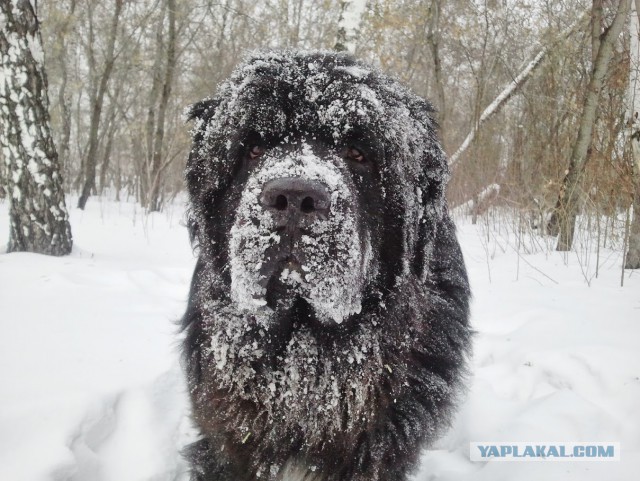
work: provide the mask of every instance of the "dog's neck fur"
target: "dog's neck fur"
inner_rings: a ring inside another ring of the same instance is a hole
[[[309,467],[302,461],[296,458],[290,458],[285,465],[278,476],[277,481],[324,481],[319,472],[314,472],[313,468]]]

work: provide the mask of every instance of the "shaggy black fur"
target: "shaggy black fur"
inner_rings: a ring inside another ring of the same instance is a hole
[[[203,438],[188,449],[195,481],[286,481],[402,481],[416,464],[420,452],[447,426],[462,386],[470,339],[468,322],[470,293],[463,260],[443,195],[449,171],[436,134],[430,105],[380,72],[345,55],[286,51],[259,53],[248,58],[219,89],[217,96],[194,105],[188,115],[196,122],[186,175],[190,201],[190,232],[200,251],[183,326],[186,332],[184,351],[194,417]],[[277,212],[259,206],[252,189],[262,193],[267,180],[283,177],[279,166],[292,166],[291,177],[304,178],[331,191],[331,176],[339,179],[329,212],[312,218],[324,231],[285,221],[286,229],[271,223]],[[284,263],[295,256],[301,265],[315,266],[315,278],[297,264],[285,264],[303,278],[287,285]],[[303,234],[327,248],[305,249]],[[275,231],[280,241],[258,248]],[[314,289],[329,277],[334,290]],[[364,160],[353,156],[351,147],[364,154]],[[331,300],[323,304],[323,291]]]

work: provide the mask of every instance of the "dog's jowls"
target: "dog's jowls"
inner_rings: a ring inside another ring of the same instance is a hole
[[[449,170],[437,137],[430,104],[382,73],[348,56],[323,52],[260,52],[247,58],[213,96],[192,106],[193,142],[186,173],[190,202],[190,230],[199,255],[183,325],[186,332],[184,353],[194,417],[203,437],[188,449],[194,480],[221,481],[396,481],[405,479],[421,452],[447,425],[461,389],[470,341],[468,322],[469,291],[465,269],[444,195]]]

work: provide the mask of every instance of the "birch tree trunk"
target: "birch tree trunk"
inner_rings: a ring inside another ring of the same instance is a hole
[[[333,50],[340,51],[345,51],[354,55],[356,48],[356,44],[358,35],[358,31],[362,16],[366,7],[366,0],[344,0],[340,2],[341,11],[338,23],[338,30],[336,42]]]
[[[571,249],[579,205],[581,178],[588,155],[593,130],[597,116],[597,110],[599,97],[614,49],[614,45],[620,34],[627,18],[630,4],[630,0],[619,0],[615,16],[612,23],[599,38],[599,47],[594,62],[590,79],[584,101],[577,138],[574,144],[566,174],[563,180],[553,214],[549,222],[547,231],[553,235],[559,235],[557,251],[567,251]],[[597,0],[594,3],[594,18],[599,18],[597,10],[600,4]],[[594,46],[598,44],[595,40]]]
[[[625,269],[640,269],[640,18],[640,0],[633,0],[632,9],[629,21],[630,45],[630,73],[628,91],[628,125],[633,163],[634,196],[633,205],[633,218],[630,228],[628,243],[628,250],[626,254]]]
[[[0,0],[0,143],[6,168],[6,181],[9,200],[10,228],[8,251],[26,251],[58,256],[69,254],[72,248],[72,236],[65,203],[58,159],[50,128],[49,104],[42,46],[38,20],[32,4],[27,0]]]

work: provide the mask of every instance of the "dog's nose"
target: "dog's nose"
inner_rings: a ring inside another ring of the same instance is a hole
[[[273,212],[314,215],[312,214],[327,214],[330,204],[330,197],[327,189],[321,182],[295,177],[273,179],[266,182],[259,200],[262,205]]]

